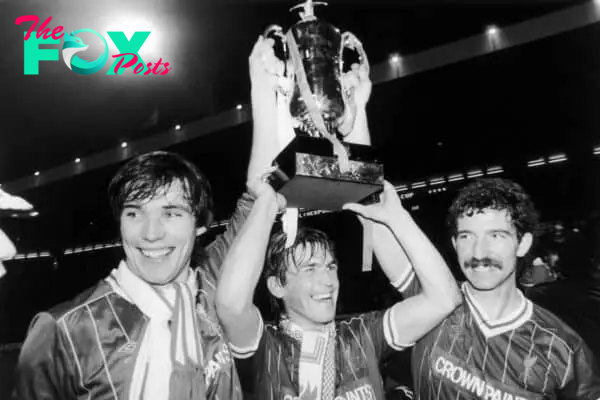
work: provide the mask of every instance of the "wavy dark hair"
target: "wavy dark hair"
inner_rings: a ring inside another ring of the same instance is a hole
[[[450,207],[447,221],[452,237],[457,235],[457,220],[463,216],[471,216],[477,213],[483,213],[486,209],[499,210],[506,210],[517,231],[517,237],[519,242],[526,233],[532,233],[534,240],[539,234],[539,214],[532,200],[520,185],[510,180],[498,178],[483,178],[469,184],[461,189]],[[527,265],[531,262],[532,252],[530,251],[525,256],[518,259],[516,267],[516,277],[519,278]]]
[[[287,283],[286,275],[290,266],[303,264],[319,253],[330,253],[335,261],[335,248],[334,244],[324,232],[313,228],[305,227],[300,226],[295,241],[288,249],[285,246],[287,236],[279,227],[275,228],[270,240],[266,255],[263,276],[265,282],[271,277],[276,277],[283,287]],[[284,305],[282,300],[274,296],[269,291],[269,301],[276,316],[279,319],[285,310]],[[296,251],[299,247],[302,251]]]
[[[539,228],[539,213],[530,197],[519,184],[509,180],[500,178],[482,178],[467,185],[460,190],[449,209],[447,222],[452,236],[457,234],[457,220],[462,216],[471,216],[477,213],[482,213],[485,209],[506,210],[515,226],[519,241],[526,232],[537,236]]]
[[[162,190],[177,182],[181,182],[184,191],[184,195],[195,216],[197,226],[207,226],[211,223],[213,203],[211,187],[208,181],[195,165],[182,156],[174,153],[162,151],[155,151],[138,156],[121,167],[111,181],[108,187],[108,197],[114,217],[119,220],[125,203],[131,201],[148,200],[160,195]]]

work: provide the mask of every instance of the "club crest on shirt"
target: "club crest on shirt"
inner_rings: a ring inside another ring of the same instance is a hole
[[[520,379],[526,386],[530,374],[532,369],[536,363],[537,361],[537,356],[526,356],[523,363],[524,365],[524,372],[520,375]]]

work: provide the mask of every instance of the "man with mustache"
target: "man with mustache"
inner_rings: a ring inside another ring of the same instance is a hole
[[[525,298],[516,284],[523,258],[531,248],[538,223],[538,214],[530,198],[519,185],[505,179],[480,179],[462,188],[450,208],[448,222],[459,264],[467,280],[462,286],[464,302],[438,326],[416,344],[412,354],[412,369],[415,391],[419,399],[544,399],[549,398],[600,399],[600,377],[591,352],[580,336],[553,314]],[[383,254],[388,238],[385,231],[377,230],[375,244],[375,254]],[[418,279],[413,279],[414,273],[408,269],[406,277],[412,280],[404,294],[409,296],[420,291]],[[397,263],[401,253],[390,259],[380,261]]]

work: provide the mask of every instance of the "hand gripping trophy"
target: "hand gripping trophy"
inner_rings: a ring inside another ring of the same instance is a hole
[[[281,27],[274,25],[267,29],[264,36],[274,38],[282,50],[280,54],[286,66],[279,79],[278,96],[278,108],[284,107],[284,118],[288,118],[294,133],[286,142],[290,142],[273,161],[277,168],[270,178],[272,186],[285,196],[289,207],[323,210],[339,210],[344,203],[360,201],[381,190],[383,182],[383,165],[377,161],[374,149],[368,145],[352,143],[343,140],[354,131],[357,112],[350,87],[344,77],[344,50],[349,49],[357,53],[361,68],[368,70],[367,56],[360,41],[350,32],[341,33],[339,29],[328,23],[317,19],[314,14],[314,5],[327,4],[310,0],[291,9],[300,9],[300,20],[285,32]]]

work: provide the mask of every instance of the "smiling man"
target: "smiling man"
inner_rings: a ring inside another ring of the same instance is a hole
[[[382,202],[372,206],[346,205],[349,209],[389,230],[397,240],[394,246],[403,247],[424,284],[422,293],[387,309],[362,314],[352,318],[336,321],[336,306],[339,292],[338,267],[333,244],[323,232],[305,227],[300,228],[292,245],[286,248],[286,233],[278,232],[269,240],[269,233],[278,209],[285,203],[266,182],[254,192],[260,193],[246,223],[235,240],[224,262],[216,299],[217,310],[232,348],[240,373],[258,400],[299,399],[331,400],[338,399],[385,399],[382,377],[379,368],[380,362],[392,353],[409,347],[436,325],[455,308],[460,300],[459,292],[443,259],[402,206],[393,186],[386,182]],[[281,317],[277,325],[265,325],[258,310],[251,301],[263,267],[264,260],[264,274],[271,297],[278,304]],[[401,286],[405,277],[398,273],[405,259],[397,259],[397,265],[384,270],[393,285]]]
[[[136,157],[121,168],[112,180],[108,189],[110,204],[120,227],[124,258],[110,275],[71,301],[39,314],[33,320],[19,359],[16,390],[16,399],[186,399],[193,400],[216,399],[242,399],[242,394],[233,361],[219,326],[214,308],[214,294],[220,266],[225,253],[251,207],[252,199],[248,194],[243,195],[226,231],[205,249],[196,246],[196,238],[211,222],[212,197],[209,183],[193,164],[177,154],[157,151]]]
[[[453,313],[415,345],[412,356],[412,368],[416,395],[420,399],[510,399],[514,400],[553,399],[557,398],[595,400],[600,398],[600,377],[591,352],[578,334],[551,313],[528,300],[517,287],[516,281],[522,267],[522,259],[531,248],[538,223],[538,214],[530,198],[519,185],[505,179],[481,179],[469,184],[460,191],[450,208],[448,221],[458,261],[467,281],[461,286],[465,301]],[[405,291],[408,296],[419,292],[419,279],[413,279]],[[385,242],[376,240],[375,254],[383,250],[376,248]]]
[[[348,209],[361,215],[363,223],[372,223],[395,234],[392,247],[406,246],[408,257],[398,259],[384,270],[394,286],[401,286],[408,274],[399,273],[408,269],[401,265],[411,260],[424,284],[423,293],[386,310],[375,311],[344,321],[334,321],[339,290],[338,269],[333,244],[322,231],[300,228],[292,241],[283,232],[269,238],[277,214],[285,205],[285,199],[262,179],[252,179],[248,185],[256,199],[246,222],[237,235],[223,264],[216,297],[216,307],[241,375],[256,399],[267,400],[312,399],[317,400],[384,399],[383,384],[378,363],[393,351],[404,349],[431,329],[456,307],[461,298],[458,289],[444,260],[403,207],[392,185],[386,182],[382,202],[367,207],[356,204],[347,205]],[[277,77],[271,72],[284,69],[274,55],[272,39],[259,38],[250,57],[251,70],[265,85],[253,87],[252,103],[255,127],[265,139],[264,148],[273,148],[279,127],[276,117]],[[356,124],[345,140],[365,144],[370,142],[366,112],[371,86],[367,64],[353,66],[343,78],[349,83],[351,101],[356,108]],[[265,325],[259,312],[253,303],[253,296],[264,266],[264,273],[270,294],[281,307],[282,319],[276,326]]]

